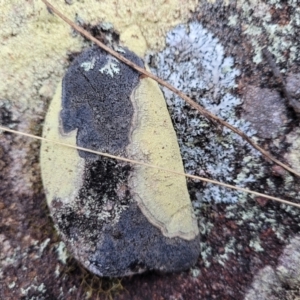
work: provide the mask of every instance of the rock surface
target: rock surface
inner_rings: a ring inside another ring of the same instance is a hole
[[[243,196],[199,182],[188,181],[188,188],[200,227],[201,253],[195,267],[186,272],[163,275],[152,272],[128,278],[109,280],[93,276],[71,258],[55,232],[47,207],[41,180],[39,158],[40,143],[27,138],[5,133],[1,135],[0,150],[1,161],[0,216],[0,299],[83,299],[87,297],[106,299],[244,299],[255,280],[257,274],[269,266],[276,271],[279,259],[292,239],[299,234],[300,217],[298,209],[247,196]],[[198,1],[196,11],[190,14],[191,22],[202,25],[200,42],[186,31],[184,41],[191,40],[196,43],[195,52],[183,47],[184,52],[171,51],[169,44],[164,50],[174,56],[165,67],[171,71],[168,81],[176,82],[192,97],[217,108],[227,106],[223,100],[236,98],[236,108],[230,103],[228,119],[235,124],[244,124],[243,130],[255,138],[255,131],[240,119],[242,100],[249,86],[276,91],[283,97],[282,88],[272,74],[272,70],[261,54],[261,49],[267,46],[286,82],[290,83],[287,74],[299,74],[300,33],[299,29],[300,11],[296,1],[251,1],[239,0],[235,2],[225,1]],[[73,32],[53,15],[38,1],[16,1],[5,2],[1,12],[4,17],[1,29],[0,112],[5,125],[22,131],[41,135],[43,122],[50,100],[60,79],[78,52],[90,45]],[[202,119],[185,104],[178,101],[172,102],[170,94],[164,91],[175,128],[177,132],[186,171],[196,174],[211,175],[227,182],[240,183],[244,186],[295,201],[299,201],[299,180],[268,163],[238,139]],[[108,35],[97,24],[103,21],[115,23],[114,18],[128,22],[124,27],[137,28],[145,17],[156,29],[138,31],[138,38],[144,36],[145,40],[141,45],[154,46],[157,31],[160,39],[168,29],[163,29],[150,15],[154,10],[130,6],[132,10],[137,9],[137,13],[121,8],[121,2],[108,1],[115,17],[106,21],[106,11],[99,17],[99,7],[103,2],[86,1],[52,1],[72,19],[82,24],[100,39]],[[274,140],[259,138],[261,145],[273,153],[278,159],[297,162],[298,136],[299,119],[291,108],[287,108],[287,121],[284,131]],[[284,284],[282,290],[289,300],[299,298],[299,286],[292,289]],[[175,24],[169,18],[170,28],[179,24],[183,13],[169,9],[169,17],[174,16]],[[230,74],[230,80],[218,81],[226,84],[220,89],[216,75],[213,86],[205,80],[217,74],[224,79]],[[179,71],[181,63],[188,75],[184,78],[192,78],[191,73],[204,75],[185,81]],[[155,67],[160,65],[154,60],[158,53],[152,50],[150,62]],[[147,3],[159,7],[168,4],[155,0]],[[202,41],[211,41],[205,49],[200,47]],[[205,89],[198,88],[197,82],[206,83]],[[277,294],[271,288],[267,295]],[[201,63],[199,53],[205,58]]]

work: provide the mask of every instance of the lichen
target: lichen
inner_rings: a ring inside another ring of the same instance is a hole
[[[66,264],[66,262],[69,256],[68,252],[66,248],[66,244],[65,246],[64,242],[60,241],[57,246],[56,249],[56,251],[58,255],[58,259],[64,264]]]
[[[244,98],[240,99],[234,92],[237,76],[240,70],[234,69],[234,59],[224,55],[225,51],[219,40],[197,22],[178,26],[168,33],[166,41],[167,46],[165,50],[157,54],[153,53],[148,55],[148,60],[153,72],[167,81],[215,114],[241,130],[257,142],[265,141],[264,137],[280,137],[285,130],[287,115],[285,105],[281,97],[270,111],[270,116],[265,120],[259,115],[260,109],[253,113],[253,119],[246,121],[240,119],[236,112],[236,108],[242,105]],[[248,146],[238,137],[226,130],[215,130],[213,125],[193,111],[178,97],[166,89],[163,90],[177,134],[184,162],[185,172],[211,178],[228,183],[272,194],[278,195],[278,182],[283,197],[292,197],[299,198],[295,182],[290,175],[283,173],[279,175],[280,179],[270,176],[270,171],[259,154]],[[234,192],[214,185],[204,184],[195,181],[189,183],[189,191],[192,197],[194,208],[199,221],[200,235],[205,238],[201,243],[201,263],[207,268],[216,262],[226,268],[237,252],[243,252],[245,247],[257,254],[262,256],[266,248],[265,240],[260,238],[262,233],[268,228],[276,240],[285,242],[287,233],[291,225],[281,224],[281,209],[287,211],[287,207],[283,206],[277,209],[269,208],[263,211],[256,197]],[[210,226],[211,218],[206,216],[205,210],[211,202],[216,203],[227,203],[225,208],[226,222],[231,222],[241,230],[245,230],[247,237],[247,242],[224,240],[224,251],[216,254],[216,250],[211,246],[218,242],[213,240],[216,224]],[[259,94],[262,90],[258,88],[252,96],[263,101],[265,97]],[[274,113],[274,129],[268,130],[268,119],[273,118]],[[274,142],[276,149],[282,149],[282,139]],[[254,129],[256,119],[261,118],[262,123]],[[269,94],[271,90],[266,90],[264,94]],[[288,211],[289,216],[295,214]],[[264,135],[259,134],[264,130]]]
[[[65,24],[47,10],[45,5],[42,1],[26,2],[15,0],[1,3],[1,31],[0,38],[2,43],[1,47],[0,68],[0,95],[21,105],[23,110],[27,108],[43,109],[43,104],[36,94],[36,89],[40,87],[44,79],[52,78],[58,83],[58,77],[64,73],[66,53],[80,51],[82,45],[82,37],[71,38],[69,26]],[[136,1],[128,3],[128,1],[118,1],[117,4],[111,1],[96,2],[92,1],[77,1],[69,5],[63,1],[52,1],[52,4],[74,21],[76,14],[87,23],[111,22],[121,34],[126,31],[128,27],[135,25],[140,29],[149,48],[162,48],[166,30],[187,19],[190,13],[196,6],[196,2],[192,0],[186,1],[184,5],[178,0],[169,0],[167,4],[160,0],[150,2],[146,1]]]
[[[233,57],[224,57],[224,48],[216,38],[198,23],[192,23],[188,25],[179,25],[168,33],[166,40],[167,48],[162,52],[149,58],[152,64],[153,70],[158,75],[180,90],[189,95],[208,110],[240,129],[250,136],[254,134],[249,123],[238,119],[235,113],[235,108],[241,104],[241,100],[230,92],[236,85],[235,80],[239,72],[234,66]],[[163,89],[170,113],[172,117],[177,134],[186,172],[191,174],[206,175],[211,178],[229,183],[238,183],[243,186],[256,180],[250,175],[244,175],[251,172],[251,168],[247,162],[244,163],[245,169],[237,173],[234,162],[247,153],[241,151],[240,146],[233,146],[237,142],[241,142],[241,139],[225,128],[220,135],[207,120],[187,108],[183,100],[166,89]],[[239,197],[237,193],[208,183],[203,191],[196,190],[199,201],[236,202]],[[253,151],[254,158],[260,156]]]
[[[92,61],[88,61],[81,63],[81,65],[79,66],[83,67],[83,68],[86,72],[94,68],[95,63],[96,59],[94,56],[91,60]],[[100,71],[101,73],[101,70]]]
[[[120,69],[118,65],[119,63],[119,61],[115,58],[109,55],[108,54],[107,62],[105,66],[104,66],[99,70],[102,74],[105,73],[111,76],[112,77],[114,77],[114,74],[118,74],[120,71]]]
[[[228,242],[224,245],[224,252],[225,253],[216,255],[214,259],[218,261],[218,263],[224,266],[226,262],[229,258],[230,254],[235,254],[235,249],[236,241],[234,237],[231,237]]]
[[[264,46],[266,45],[259,42],[260,38],[263,35],[268,41],[268,48],[275,57],[277,63],[286,62],[291,66],[298,56],[300,44],[298,39],[297,45],[294,38],[297,29],[300,23],[300,9],[296,1],[290,0],[284,3],[281,1],[275,0],[265,1],[267,3],[241,0],[236,3],[241,12],[241,17],[243,25],[243,34],[248,35],[254,51],[253,56],[253,60],[256,64],[261,63],[263,59],[261,51]],[[272,13],[277,10],[280,14],[280,9],[282,9],[283,5],[287,5],[292,13],[284,17],[284,13],[281,13],[283,20],[278,23],[274,23]],[[230,20],[236,16],[230,16],[229,25],[233,22]],[[253,20],[259,20],[259,27],[256,22]],[[289,55],[285,55],[288,51]]]

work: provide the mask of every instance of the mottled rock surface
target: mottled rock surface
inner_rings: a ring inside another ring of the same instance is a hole
[[[189,190],[199,222],[201,238],[201,252],[196,266],[187,272],[165,275],[150,273],[120,280],[94,279],[72,259],[66,259],[66,253],[56,234],[46,206],[45,196],[41,184],[38,156],[40,144],[26,138],[4,133],[1,137],[1,177],[0,200],[1,244],[0,297],[7,299],[29,299],[35,297],[41,299],[83,299],[88,293],[92,299],[112,297],[118,299],[243,299],[255,282],[256,276],[268,266],[275,272],[282,254],[290,242],[299,232],[299,209],[247,196],[238,196],[232,192],[221,190],[199,182],[188,182]],[[261,48],[268,46],[285,81],[289,83],[287,74],[299,74],[300,49],[299,30],[300,11],[296,1],[248,1],[240,0],[235,2],[199,2],[196,12],[191,14],[191,22],[200,24],[207,32],[199,31],[208,41],[215,39],[213,53],[220,53],[211,70],[212,55],[204,56],[206,65],[199,63],[199,54],[195,59],[194,52],[184,48],[182,53],[172,52],[173,57],[165,68],[173,64],[176,72],[167,79],[177,82],[190,96],[217,107],[229,103],[221,101],[225,95],[230,99],[237,98],[237,107],[226,110],[236,119],[228,118],[236,125],[242,113],[242,101],[249,86],[276,92],[283,98],[281,87],[273,76],[271,68],[261,55]],[[1,71],[2,84],[0,90],[1,101],[9,102],[5,109],[5,124],[27,132],[40,134],[49,101],[52,97],[59,78],[70,64],[67,54],[72,53],[71,58],[84,46],[81,38],[72,35],[70,30],[39,6],[33,11],[30,2],[23,2],[15,4],[8,15],[9,27],[5,22],[5,36],[1,35]],[[179,137],[186,170],[195,174],[212,175],[232,183],[240,182],[247,187],[299,202],[299,180],[285,172],[281,172],[239,141],[232,138],[229,134],[224,137],[213,124],[195,120],[199,116],[184,103],[172,102],[171,96],[164,92]],[[283,131],[275,140],[259,138],[261,145],[282,161],[297,148],[298,134],[291,134],[299,128],[299,119],[291,108],[286,107],[287,122]],[[188,79],[194,74],[220,74],[234,74],[227,68],[220,68],[225,58],[231,58],[230,68],[240,72],[231,78],[229,88],[222,87],[221,94],[215,93],[215,85],[206,85],[204,90],[197,86],[198,78],[186,83],[179,71],[181,64],[187,63]],[[36,32],[36,23],[30,18],[41,16],[47,33],[38,38],[30,36],[26,40],[22,34]],[[95,7],[89,6],[78,11],[78,21],[95,24],[102,21],[94,17],[91,21],[87,18]],[[283,284],[282,290],[287,300],[299,298],[299,288],[296,284],[294,289]],[[255,139],[255,133],[250,123],[243,128]],[[35,61],[39,40],[43,45],[39,60]],[[51,36],[57,31],[63,34],[55,37],[56,44],[50,46]],[[77,2],[71,5],[60,2],[60,9],[72,9]],[[276,289],[268,292],[268,297],[276,296]],[[17,49],[26,50],[27,56],[20,55]],[[158,66],[153,52],[153,69]],[[199,45],[194,36],[189,38]],[[68,16],[75,20],[75,13]],[[189,82],[196,85],[189,89]],[[88,1],[79,3],[88,6]],[[62,48],[63,41],[69,44]],[[199,150],[203,155],[197,155]]]

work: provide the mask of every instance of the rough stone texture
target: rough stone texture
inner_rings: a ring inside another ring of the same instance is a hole
[[[289,133],[286,137],[286,141],[290,146],[287,152],[284,156],[285,158],[292,167],[299,172],[300,170],[299,164],[300,160],[300,131],[298,127],[297,126],[294,130]]]
[[[248,87],[244,96],[243,103],[242,107],[243,109],[242,117],[251,123],[253,128],[256,130],[258,136],[262,138],[276,138],[284,129],[285,125],[287,121],[286,112],[286,107],[283,99],[278,92],[267,89],[263,89],[252,86],[248,86]]]
[[[299,115],[300,111],[300,74],[297,74],[289,73],[286,80],[286,87],[290,95],[291,99],[289,100],[290,102],[290,104],[298,115]]]
[[[268,300],[266,299],[274,300],[285,299],[285,294],[280,281],[274,270],[270,266],[266,266],[264,269],[260,270],[254,278],[251,288],[247,293],[244,300],[250,300],[254,299],[261,300]]]
[[[300,236],[296,236],[296,237],[292,239],[290,243],[284,250],[279,259],[278,264],[276,268],[276,272],[282,283],[282,285],[288,285],[290,289],[294,289],[294,290],[298,288],[300,284],[300,255],[299,251],[300,245]]]
[[[250,288],[247,292],[245,298],[247,300],[255,299],[262,300],[272,299],[274,300],[287,299],[285,300],[294,299],[300,299],[297,295],[299,291],[300,279],[300,267],[299,269],[300,257],[299,251],[300,243],[300,238],[298,234],[284,249],[279,259],[278,264],[276,267],[267,266],[261,270],[254,276],[254,280]]]
[[[87,293],[92,299],[113,297],[118,299],[243,299],[251,286],[256,274],[268,265],[275,269],[278,264],[278,260],[290,239],[299,232],[299,211],[295,208],[291,208],[268,201],[264,206],[259,199],[251,199],[233,204],[212,204],[208,202],[196,205],[201,233],[201,255],[195,268],[185,273],[164,275],[150,273],[121,280],[121,290],[120,281],[94,280],[72,259],[68,259],[66,267],[59,258],[57,249],[59,242],[48,214],[42,189],[38,161],[39,143],[9,134],[3,134],[1,138],[1,168],[0,210],[1,234],[5,235],[1,253],[1,266],[0,297],[7,299],[29,299],[34,296],[40,299],[83,299]],[[275,55],[276,62],[287,83],[286,72],[299,73],[300,50],[299,31],[299,7],[296,1],[273,1],[239,1],[225,4],[218,1],[214,3],[201,2],[192,20],[201,22],[202,26],[219,39],[224,48],[224,57],[234,57],[234,67],[240,71],[240,76],[236,80],[238,86],[237,90],[231,87],[233,94],[242,98],[249,85],[270,90],[276,90],[282,95],[281,87],[273,76],[269,65],[263,59],[260,49],[267,45],[269,50]],[[10,102],[9,110],[12,114],[12,121],[19,120],[18,129],[40,134],[48,100],[53,96],[55,86],[65,67],[69,64],[64,53],[63,60],[56,50],[44,50],[45,57],[34,63],[36,45],[39,39],[30,37],[28,41],[33,48],[23,45],[9,44],[9,54],[2,52],[5,48],[1,47],[1,55],[4,59],[1,76],[6,86],[14,80],[12,87],[1,89],[0,98]],[[273,172],[274,168],[259,158],[250,169],[250,175],[261,174],[261,179],[251,182],[249,187],[293,200],[299,201],[299,181],[285,172]],[[262,145],[282,159],[294,139],[286,143],[285,136],[298,127],[299,119],[287,108],[287,122],[285,132],[273,141],[262,141]],[[25,59],[22,67],[15,63],[17,49],[24,49],[33,56]],[[205,188],[204,184],[189,182],[190,190],[194,203],[199,203],[196,192]],[[20,99],[31,99],[36,105],[35,110],[29,109],[25,115],[19,104]],[[10,36],[10,32],[4,37],[16,42],[21,31],[26,32],[26,22],[21,26],[10,27],[17,36]],[[38,68],[44,61],[44,76],[36,77],[28,83],[26,79],[34,74],[34,67],[29,62]],[[249,164],[248,157],[236,155],[233,164],[237,170],[241,168],[241,164]],[[284,286],[288,299],[299,299],[299,287],[292,290]],[[12,11],[11,25],[19,21],[20,10]],[[208,140],[214,133],[208,131],[206,136],[200,138],[197,147]],[[54,17],[49,14],[50,27],[57,25]],[[51,31],[42,42],[50,41]],[[80,46],[70,48],[69,51],[79,51]],[[46,247],[42,247],[47,238],[51,238]],[[28,11],[27,16],[21,18],[22,22],[31,16]],[[68,27],[67,35],[60,40],[70,38]],[[207,168],[198,166],[199,173]],[[214,126],[209,124],[208,129]],[[236,147],[238,152],[241,147]]]

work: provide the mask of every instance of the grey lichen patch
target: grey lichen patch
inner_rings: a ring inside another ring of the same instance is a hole
[[[256,130],[258,136],[262,138],[275,138],[281,133],[282,133],[287,122],[287,112],[285,103],[284,99],[280,96],[278,92],[267,89],[264,89],[252,86],[248,86],[243,98],[243,112],[242,117],[251,123],[252,127]]]
[[[49,243],[49,239],[47,239],[42,243],[28,235],[23,237],[21,243],[17,246],[12,242],[4,234],[0,234],[0,282],[8,282],[8,288],[13,290],[13,294],[18,298],[18,296],[16,295],[25,296],[31,297],[36,296],[38,300],[44,298],[38,298],[47,292],[45,285],[38,276],[36,276],[27,281],[20,278],[14,273],[9,272],[9,270],[20,269],[17,271],[24,274],[25,273],[31,272],[31,268],[37,263],[39,263],[45,248]],[[33,272],[29,277],[37,273]],[[26,264],[30,260],[30,265]],[[22,262],[21,268],[20,266],[20,262]]]
[[[178,26],[167,35],[166,48],[163,52],[149,55],[150,66],[155,73],[225,120],[236,126],[257,142],[268,143],[274,135],[279,139],[273,143],[275,151],[283,151],[284,130],[288,129],[286,102],[278,93],[250,86],[257,92],[256,110],[257,119],[265,122],[255,127],[253,120],[245,120],[248,113],[244,112],[244,120],[240,119],[244,98],[239,98],[235,92],[236,81],[239,70],[235,69],[233,58],[226,57],[225,51],[235,49],[234,45],[224,45],[199,23],[193,22],[192,24]],[[261,207],[257,198],[242,194],[238,194],[229,190],[195,182],[189,182],[189,187],[199,224],[201,237],[201,267],[209,269],[213,273],[214,267],[225,272],[237,272],[234,281],[239,279],[244,269],[257,264],[265,264],[268,258],[264,259],[269,250],[279,252],[278,247],[272,248],[273,242],[281,244],[287,242],[287,232],[298,229],[297,221],[292,212],[283,213],[286,207],[278,207],[269,201],[265,207]],[[298,194],[294,179],[284,175],[274,178],[268,165],[264,163],[260,155],[243,144],[240,139],[225,130],[214,130],[214,125],[209,123],[191,110],[179,97],[164,89],[163,91],[177,132],[185,169],[189,173],[202,175],[255,190],[292,199],[292,195]],[[288,224],[282,222],[282,213],[287,216]],[[213,218],[208,212],[219,214],[219,218]],[[227,202],[227,206],[210,204],[215,203]],[[243,278],[251,279],[251,270]],[[263,116],[269,104],[267,118]],[[268,96],[264,110],[262,109],[266,96]],[[249,265],[249,257],[256,257]],[[259,135],[258,130],[263,130],[264,136]],[[219,283],[223,283],[223,278],[220,274]],[[231,271],[238,265],[239,271]],[[272,128],[268,127],[268,122],[272,124]],[[240,15],[236,18],[240,23]],[[255,115],[253,107],[252,118]],[[228,237],[234,236],[231,241]],[[212,10],[207,9],[207,14]],[[277,97],[272,98],[276,93]]]
[[[240,72],[233,67],[233,57],[225,57],[223,47],[218,40],[200,24],[195,22],[188,25],[182,25],[178,26],[168,33],[166,40],[167,48],[162,52],[149,58],[154,72],[160,77],[167,80],[174,86],[187,94],[210,111],[251,136],[254,132],[249,123],[239,119],[235,112],[236,107],[242,103],[241,99],[233,95],[230,91],[236,86],[235,79]],[[239,160],[246,154],[236,142],[241,142],[240,138],[225,129],[221,134],[207,120],[188,108],[183,100],[166,89],[163,89],[164,94],[172,117],[177,134],[185,169],[188,173],[202,175],[221,181],[234,182],[239,175],[236,171],[234,160]],[[204,190],[196,189],[197,197],[200,201],[233,202],[238,201],[238,194],[215,185],[207,184]],[[240,180],[241,185],[254,180],[247,177],[244,181]],[[256,157],[257,153],[251,152]]]
[[[147,169],[88,153],[82,150],[66,149],[43,142],[41,152],[42,175],[48,203],[57,228],[69,250],[80,263],[97,275],[114,277],[140,273],[147,270],[176,271],[187,269],[196,262],[199,252],[199,238],[197,224],[193,216],[185,180],[181,178],[176,184],[165,175],[156,170]],[[44,136],[53,139],[75,144],[82,147],[140,160],[176,170],[183,171],[175,134],[157,84],[146,79],[140,79],[138,73],[123,63],[118,62],[118,72],[107,65],[110,61],[110,57],[97,47],[92,47],[76,58],[64,77],[61,91],[60,86],[50,106],[44,127]],[[124,56],[142,67],[143,61],[126,48]],[[157,96],[163,105],[157,106]],[[54,177],[52,169],[57,169]],[[156,151],[159,146],[162,150]]]
[[[256,238],[251,240],[249,244],[249,246],[255,250],[257,252],[263,252],[264,250],[261,245],[260,239],[258,237]]]

